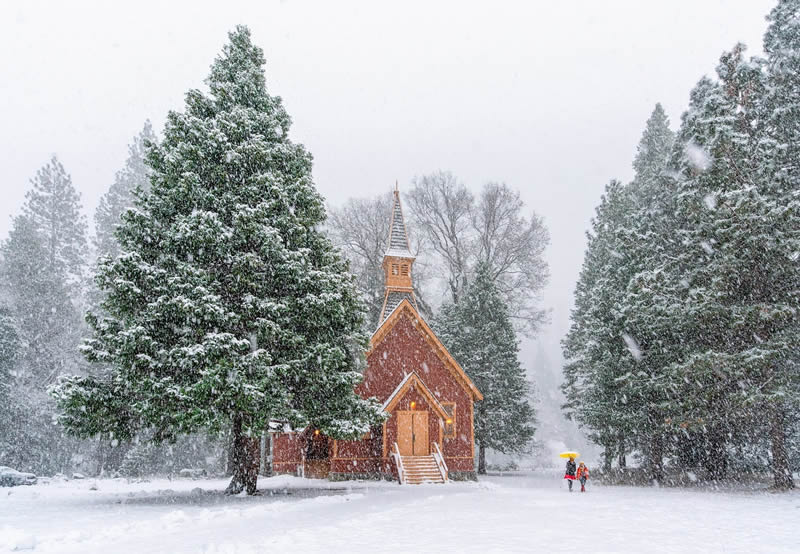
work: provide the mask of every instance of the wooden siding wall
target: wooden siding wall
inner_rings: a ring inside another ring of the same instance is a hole
[[[283,473],[296,474],[298,466],[302,463],[302,450],[305,444],[305,437],[300,433],[272,433],[273,458],[272,463],[274,473]]]
[[[473,471],[474,445],[472,397],[443,362],[410,316],[403,314],[388,334],[368,355],[364,382],[357,387],[357,392],[364,397],[375,396],[382,403],[390,396],[407,374],[415,371],[439,402],[456,402],[456,437],[443,440],[443,453],[449,468],[454,471]],[[439,440],[439,416],[429,408],[421,395],[416,394],[413,398],[408,394],[395,409],[400,410],[410,409],[410,402],[415,399],[418,408],[423,405],[430,411],[429,426],[436,426],[435,430],[431,427],[430,438]],[[396,419],[394,415],[386,424],[387,431],[387,457],[396,438]]]
[[[411,401],[416,402],[415,409],[429,411],[429,438],[440,442],[447,465],[451,471],[470,472],[474,470],[474,441],[472,396],[439,357],[431,344],[409,315],[403,314],[388,334],[368,355],[364,381],[355,391],[363,397],[375,396],[380,402],[385,402],[409,372],[415,372],[439,402],[454,402],[456,406],[456,430],[454,438],[445,438],[438,413],[430,407],[425,397],[413,388],[408,390],[393,410],[392,416],[385,424],[385,438],[381,427],[374,428],[367,439],[353,441],[331,441],[331,472],[339,474],[397,474],[390,457],[393,444],[397,439],[397,425],[396,410],[410,410]],[[301,462],[304,441],[302,433],[274,434],[274,449],[273,468],[276,473],[294,473]]]

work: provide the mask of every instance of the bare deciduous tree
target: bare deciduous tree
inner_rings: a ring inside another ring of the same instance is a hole
[[[528,218],[523,215],[524,205],[519,192],[511,189],[505,184],[489,182],[483,187],[472,217],[472,223],[476,236],[477,248],[476,255],[479,262],[485,262],[489,266],[497,287],[504,296],[512,317],[530,332],[535,332],[547,318],[547,312],[538,307],[542,290],[549,280],[549,268],[543,257],[544,251],[549,242],[549,234],[541,218],[534,213]]]
[[[413,182],[414,186],[406,196],[415,226],[427,239],[446,267],[448,286],[454,303],[458,301],[468,282],[468,275],[475,248],[474,235],[471,231],[471,214],[474,203],[474,197],[464,185],[452,173],[440,171],[436,173],[415,178]]]
[[[518,192],[511,189],[506,184],[487,183],[476,200],[466,187],[451,172],[440,172],[414,178],[414,186],[407,196],[415,227],[421,231],[439,257],[452,301],[457,303],[469,283],[471,274],[478,262],[484,261],[489,265],[496,285],[503,295],[512,317],[520,331],[530,334],[536,331],[547,319],[547,311],[538,307],[541,293],[549,278],[548,266],[543,257],[544,251],[549,242],[549,235],[540,217],[533,213],[528,217],[524,214],[525,206]]]

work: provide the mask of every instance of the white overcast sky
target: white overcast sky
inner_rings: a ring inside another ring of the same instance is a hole
[[[703,74],[712,74],[722,51],[743,40],[757,54],[773,0],[568,1],[472,2],[221,1],[49,2],[4,0],[0,4],[0,241],[7,237],[12,215],[19,212],[31,177],[54,153],[59,156],[80,192],[90,222],[99,198],[127,157],[127,145],[148,117],[160,133],[168,109],[182,110],[185,91],[202,86],[210,64],[236,23],[250,25],[255,42],[265,49],[269,91],[282,96],[294,122],[292,136],[314,153],[316,186],[332,204],[390,189],[396,180],[406,189],[413,176],[439,169],[450,169],[474,190],[488,180],[503,181],[521,190],[527,204],[545,218],[553,239],[548,255],[553,277],[544,302],[553,310],[553,323],[541,339],[553,359],[567,326],[573,288],[582,262],[586,228],[609,178],[629,179],[635,147],[654,104],[661,101],[676,128],[692,87]]]

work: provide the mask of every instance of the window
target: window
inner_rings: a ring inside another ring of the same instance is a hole
[[[403,264],[401,267],[401,275],[404,276],[408,276],[409,274],[409,268],[408,264]]]
[[[391,271],[392,275],[398,275],[399,271],[399,264],[392,264],[391,269]]]
[[[445,420],[444,429],[444,438],[455,438],[456,434],[456,403],[452,402],[442,402],[441,404],[448,416],[449,417]]]

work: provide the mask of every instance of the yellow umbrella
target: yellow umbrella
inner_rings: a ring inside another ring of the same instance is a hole
[[[564,458],[577,458],[579,455],[579,453],[574,451],[567,451],[559,454],[559,457]]]

